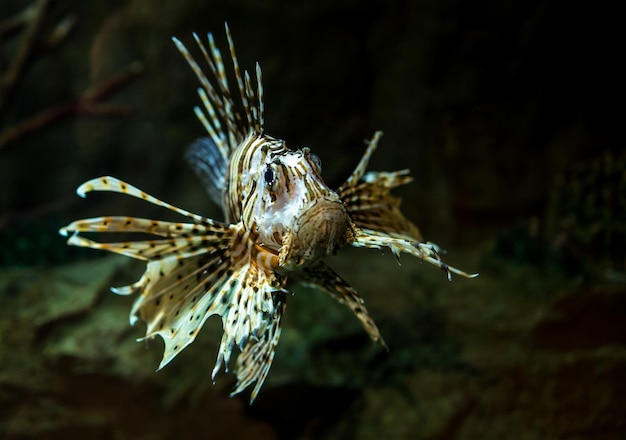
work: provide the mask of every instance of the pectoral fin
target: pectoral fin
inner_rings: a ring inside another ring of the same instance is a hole
[[[242,224],[224,224],[210,220],[171,206],[125,183],[112,178],[100,178],[80,187],[90,190],[120,191],[168,208],[194,219],[198,223],[177,223],[129,217],[101,217],[76,221],[61,229],[62,234],[70,236],[68,244],[105,250],[147,261],[146,271],[138,281],[130,285],[112,289],[118,294],[139,293],[130,315],[131,325],[141,318],[147,325],[145,339],[160,335],[166,344],[159,370],[166,365],[187,346],[192,343],[205,321],[212,315],[221,315],[224,331],[212,377],[224,366],[226,370],[234,347],[242,351],[238,365],[238,384],[235,392],[239,392],[256,381],[252,397],[256,396],[270,368],[280,332],[280,324],[285,305],[285,278],[274,273],[273,268],[279,264],[276,255],[257,245],[251,240]],[[112,232],[141,232],[154,235],[155,239],[120,242],[99,242],[80,236],[81,232],[95,233]]]
[[[446,273],[448,279],[451,280],[451,273],[457,274],[466,278],[473,278],[478,276],[478,273],[470,274],[450,266],[443,262],[439,256],[437,246],[433,244],[392,237],[383,233],[371,230],[356,229],[352,246],[379,249],[386,247],[390,249],[395,256],[399,258],[401,253],[408,253],[438,267]]]
[[[418,227],[407,219],[400,210],[401,199],[391,195],[390,191],[394,188],[411,182],[413,178],[409,177],[409,170],[403,170],[392,172],[365,172],[371,156],[375,150],[382,133],[378,131],[369,142],[366,150],[361,160],[353,172],[343,185],[336,191],[344,204],[351,219],[357,227],[386,233],[388,235],[422,242],[422,237]]]

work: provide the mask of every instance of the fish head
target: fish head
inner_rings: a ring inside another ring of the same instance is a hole
[[[344,205],[337,194],[327,186],[321,175],[321,161],[307,146],[296,150],[289,149],[284,141],[273,140],[264,148],[259,148],[251,162],[254,169],[243,193],[249,196],[243,203],[244,223],[258,232],[258,241],[265,247],[279,254],[279,263],[281,268],[287,271],[300,269],[318,261],[326,255],[334,252],[348,241],[351,233],[351,222]]]

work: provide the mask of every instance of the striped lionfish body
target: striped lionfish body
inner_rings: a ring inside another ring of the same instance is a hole
[[[109,191],[123,193],[174,211],[187,218],[189,222],[177,223],[142,218],[110,216],[78,220],[61,229],[60,233],[70,237],[67,244],[106,250],[147,261],[146,271],[135,284],[111,290],[119,294],[140,293],[130,313],[131,325],[140,319],[147,323],[146,339],[160,335],[166,344],[159,369],[164,367],[193,340],[208,317],[216,314],[222,317],[223,332],[213,376],[224,366],[226,372],[235,345],[240,351],[237,362],[235,395],[254,383],[250,401],[255,398],[269,371],[281,331],[281,320],[285,310],[287,294],[286,283],[289,276],[324,290],[351,309],[374,341],[384,343],[359,294],[323,262],[323,258],[345,245],[379,249],[387,246],[396,255],[407,253],[433,264],[447,273],[474,277],[441,262],[435,245],[423,242],[420,231],[400,213],[398,199],[390,195],[390,189],[411,182],[407,170],[392,172],[366,172],[366,168],[381,136],[379,131],[372,138],[355,170],[341,187],[334,191],[322,181],[320,159],[307,148],[292,150],[283,141],[264,134],[264,108],[260,66],[256,65],[255,81],[247,71],[240,71],[228,26],[226,31],[238,94],[237,103],[227,80],[222,55],[208,33],[209,49],[193,34],[213,79],[208,78],[182,43],[174,37],[174,42],[195,73],[202,86],[197,90],[205,110],[193,109],[208,134],[193,143],[186,154],[186,158],[203,182],[211,198],[224,209],[225,222],[215,221],[173,206],[113,177],[99,177],[83,184],[76,190],[80,197],[91,191]],[[97,242],[81,236],[80,232],[143,232],[155,237],[150,240],[121,242]]]

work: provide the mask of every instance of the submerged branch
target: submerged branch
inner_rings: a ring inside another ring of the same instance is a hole
[[[75,100],[58,105],[43,111],[13,126],[6,129],[0,133],[0,150],[19,139],[40,129],[54,122],[74,114],[105,116],[124,116],[133,112],[135,108],[125,105],[100,102],[124,86],[142,73],[143,65],[139,62],[134,62],[125,69],[108,79],[86,90]]]

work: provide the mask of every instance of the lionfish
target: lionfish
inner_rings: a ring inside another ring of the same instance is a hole
[[[365,172],[382,134],[375,133],[354,171],[336,191],[331,190],[321,177],[321,161],[309,148],[289,149],[284,141],[264,133],[264,107],[261,69],[257,62],[255,81],[247,71],[241,72],[230,31],[226,23],[226,33],[238,94],[237,101],[231,91],[221,53],[210,32],[208,36],[209,51],[195,32],[193,36],[213,78],[207,76],[181,41],[171,37],[200,82],[198,92],[204,111],[197,105],[193,111],[209,135],[193,142],[184,156],[199,177],[212,200],[223,208],[225,222],[216,221],[168,204],[125,182],[109,176],[89,180],[78,187],[77,194],[83,198],[90,191],[108,191],[122,193],[171,210],[187,218],[190,222],[178,223],[137,217],[109,216],[77,220],[59,230],[70,245],[101,249],[146,261],[147,267],[141,278],[131,285],[110,289],[115,293],[123,295],[139,292],[130,314],[131,326],[140,318],[147,324],[145,339],[161,336],[165,345],[160,370],[194,340],[207,318],[214,314],[222,318],[223,331],[216,363],[212,373],[213,381],[223,365],[226,372],[235,345],[239,350],[234,396],[253,384],[250,403],[254,401],[270,369],[281,332],[281,322],[290,292],[285,286],[290,277],[325,291],[352,310],[372,340],[385,343],[358,293],[322,260],[345,245],[376,249],[389,248],[396,257],[405,252],[438,267],[451,279],[451,272],[469,278],[474,276],[449,266],[440,260],[438,246],[423,241],[420,230],[399,211],[400,199],[391,195],[389,190],[412,181],[407,170],[392,172]],[[153,235],[154,239],[122,242],[97,242],[81,236],[81,232],[138,232]]]

